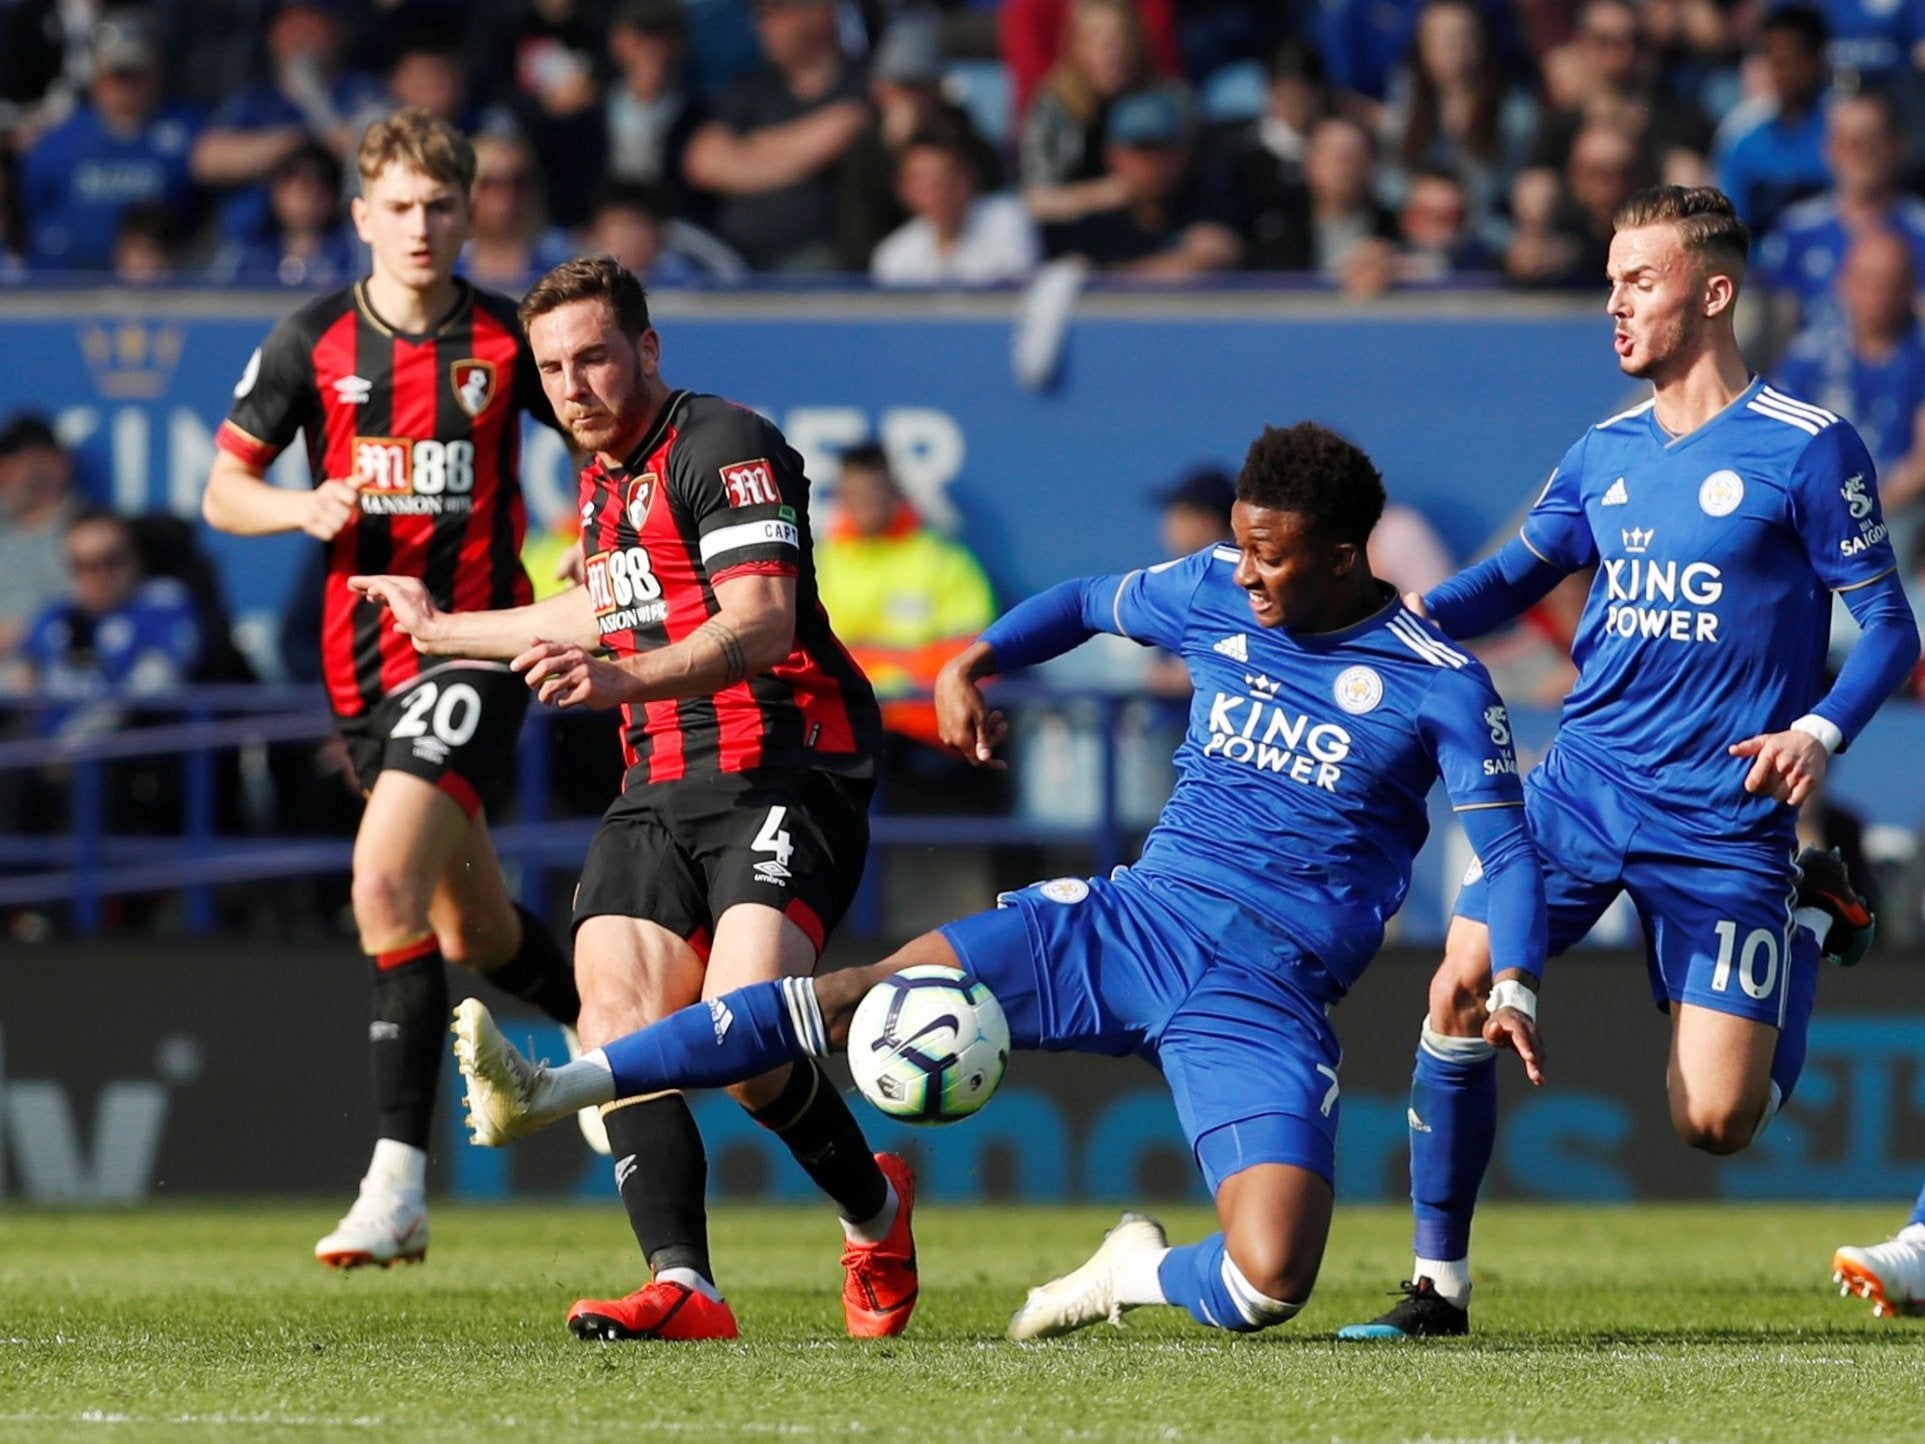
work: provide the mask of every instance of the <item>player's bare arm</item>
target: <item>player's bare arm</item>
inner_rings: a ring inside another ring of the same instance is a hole
[[[1743,784],[1749,794],[1769,796],[1792,807],[1800,806],[1821,784],[1828,768],[1829,754],[1823,742],[1802,730],[1789,730],[1757,735],[1729,746],[1731,756],[1754,759]]]
[[[305,491],[280,488],[269,482],[262,472],[222,450],[216,456],[203,497],[202,514],[211,527],[234,535],[253,536],[302,531],[320,541],[330,541],[352,521],[358,505],[358,493],[354,480],[328,479]]]
[[[526,606],[484,611],[445,612],[436,607],[421,578],[385,575],[350,577],[349,589],[388,609],[396,629],[409,636],[417,650],[428,655],[507,660],[527,650],[543,637],[559,637],[591,647],[599,644],[592,603],[580,587]]]
[[[975,766],[995,770],[1005,769],[1006,763],[994,755],[1008,734],[1008,721],[1003,711],[991,707],[983,695],[979,684],[995,673],[994,651],[982,641],[972,643],[943,667],[934,685],[934,700],[941,740]]]
[[[561,706],[583,706],[596,709],[663,699],[710,695],[779,665],[794,648],[796,583],[793,577],[750,574],[730,578],[714,585],[719,612],[683,640],[661,648],[611,660],[600,659],[579,643],[538,640],[511,660],[512,669],[524,675],[540,701]]]

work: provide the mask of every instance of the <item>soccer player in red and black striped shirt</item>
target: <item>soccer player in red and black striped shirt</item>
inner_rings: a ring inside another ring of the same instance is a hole
[[[512,606],[532,596],[519,556],[525,523],[518,476],[522,412],[553,423],[511,302],[453,277],[467,229],[475,162],[471,145],[449,125],[408,109],[369,128],[358,156],[363,191],[353,217],[374,258],[370,276],[307,304],[276,327],[240,377],[202,505],[214,527],[246,536],[303,530],[329,551],[321,649],[327,690],[367,802],[353,854],[353,908],[363,947],[373,960],[374,1014],[369,1037],[379,1136],[354,1209],[316,1247],[317,1258],[335,1268],[418,1259],[426,1255],[425,1163],[449,1003],[444,961],[464,963],[569,1026],[580,1010],[570,965],[544,926],[512,902],[485,829],[485,813],[498,805],[529,693],[500,662],[457,659],[431,666],[346,585],[349,574],[374,570],[415,576],[442,606],[458,610]],[[304,432],[315,485],[305,492],[268,483],[266,467]]]
[[[817,596],[802,461],[770,422],[716,397],[669,389],[659,374],[659,345],[639,282],[606,258],[564,263],[535,286],[520,308],[548,397],[580,448],[595,454],[581,477],[585,586],[532,606],[492,612],[443,613],[417,580],[366,576],[353,585],[389,604],[397,624],[428,654],[508,657],[544,702],[623,709],[629,772],[590,849],[576,903],[576,950],[583,1044],[592,1046],[746,982],[812,973],[827,934],[850,904],[864,865],[880,721],[872,689],[833,633]],[[737,1324],[712,1281],[703,1204],[704,1161],[700,1138],[679,1093],[617,1101],[605,1110],[619,1189],[653,1278],[626,1298],[576,1302],[568,1324],[582,1338],[734,1338]],[[899,1158],[871,1154],[840,1093],[807,1061],[731,1089],[836,1202],[846,1229],[844,1319],[852,1336],[899,1334],[916,1302],[912,1178]]]

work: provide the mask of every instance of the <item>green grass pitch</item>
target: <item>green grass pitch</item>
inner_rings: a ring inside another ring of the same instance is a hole
[[[1476,1333],[1468,1340],[1420,1345],[1337,1345],[1334,1329],[1379,1311],[1408,1257],[1402,1209],[1341,1209],[1320,1287],[1304,1316],[1255,1338],[1209,1334],[1173,1310],[1137,1311],[1130,1326],[1024,1347],[1003,1341],[1000,1327],[1026,1287],[1082,1261],[1114,1214],[1092,1209],[953,1208],[927,1202],[918,1216],[924,1299],[907,1339],[854,1343],[841,1336],[837,1232],[825,1211],[725,1208],[716,1215],[715,1253],[745,1333],[731,1345],[580,1344],[561,1325],[575,1296],[624,1292],[636,1282],[633,1246],[616,1207],[439,1207],[425,1265],[333,1277],[305,1256],[336,1211],[316,1205],[173,1206],[125,1212],[0,1211],[0,1439],[682,1440],[687,1439],[1785,1439],[1925,1439],[1925,1321],[1874,1321],[1862,1301],[1840,1299],[1827,1279],[1830,1248],[1884,1237],[1901,1208],[1695,1206],[1600,1209],[1493,1206],[1480,1215]],[[1188,1208],[1166,1214],[1174,1237],[1195,1238],[1208,1217]]]

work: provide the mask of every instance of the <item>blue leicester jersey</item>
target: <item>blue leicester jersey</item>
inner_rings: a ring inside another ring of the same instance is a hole
[[[1727,755],[1730,743],[1784,729],[1821,699],[1833,592],[1864,586],[1895,568],[1870,458],[1855,429],[1835,415],[1755,379],[1725,410],[1686,436],[1673,438],[1657,423],[1654,400],[1598,424],[1569,450],[1524,522],[1522,540],[1538,557],[1566,571],[1597,567],[1572,651],[1580,676],[1565,705],[1557,745],[1578,751],[1649,802],[1690,818],[1707,817],[1764,833],[1790,829],[1792,810],[1742,789],[1751,761]]]
[[[1243,906],[1301,944],[1345,990],[1370,962],[1408,889],[1412,861],[1428,832],[1427,794],[1441,775],[1458,810],[1518,806],[1522,796],[1507,714],[1483,667],[1390,596],[1376,614],[1340,632],[1303,636],[1254,623],[1245,590],[1232,580],[1239,552],[1218,546],[1157,568],[1091,581],[1086,623],[1181,655],[1195,684],[1185,738],[1175,755],[1178,782],[1135,867],[1142,873],[1169,876]]]

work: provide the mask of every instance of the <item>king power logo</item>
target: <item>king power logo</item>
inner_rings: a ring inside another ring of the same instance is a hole
[[[154,1185],[157,1159],[175,1088],[194,1082],[203,1068],[200,1042],[184,1034],[161,1039],[154,1058],[157,1078],[116,1080],[103,1084],[96,1097],[90,1139],[84,1139],[68,1088],[56,1081],[7,1078],[5,1071],[4,1032],[0,1032],[0,1198],[17,1186],[19,1195],[35,1203],[129,1204],[148,1198]]]

